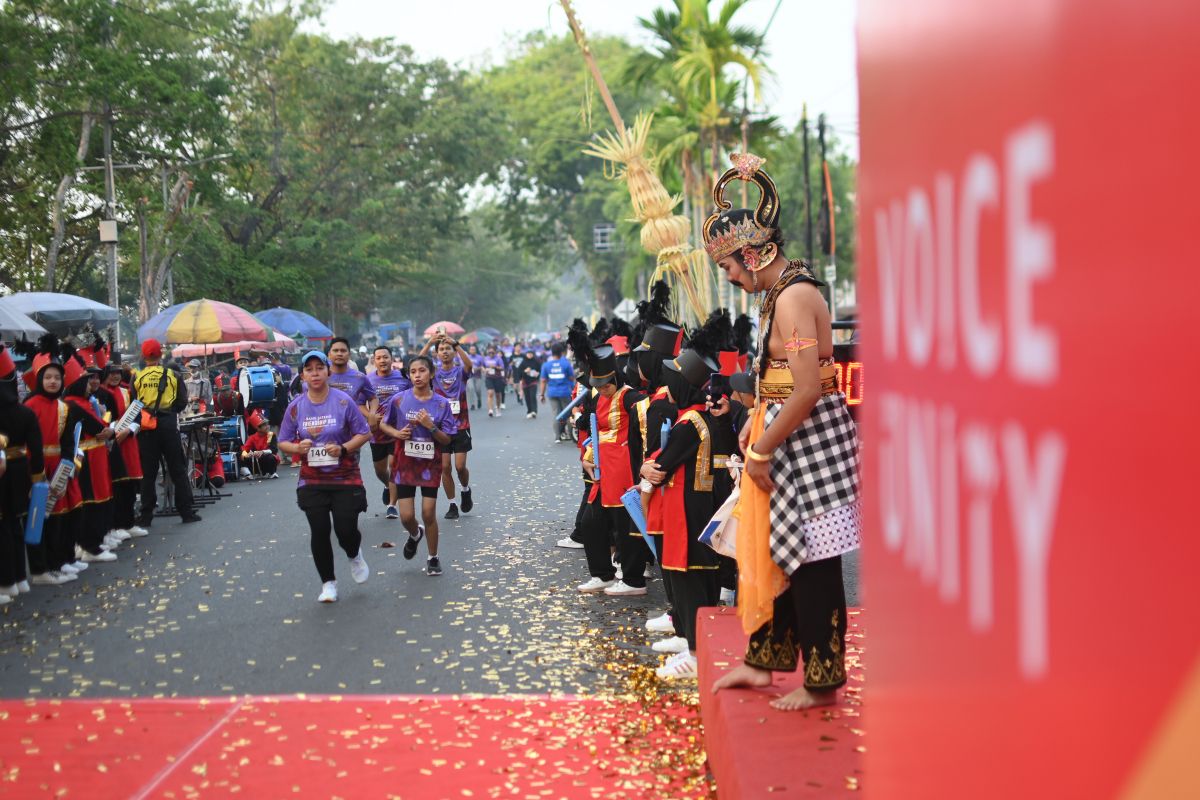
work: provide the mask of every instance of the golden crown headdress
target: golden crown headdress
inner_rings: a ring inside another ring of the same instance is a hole
[[[761,168],[766,159],[750,154],[733,153],[731,157],[732,167],[722,175],[713,188],[714,211],[705,221],[702,230],[706,250],[715,261],[749,247],[756,249],[765,246],[775,233],[779,212],[779,202],[777,190],[773,181]],[[753,212],[742,209],[734,210],[724,196],[726,186],[735,179],[755,183],[761,190],[759,201]]]

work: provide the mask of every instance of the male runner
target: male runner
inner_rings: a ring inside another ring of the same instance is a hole
[[[455,491],[451,460],[459,479],[462,498],[462,513],[469,513],[473,507],[467,464],[467,454],[472,448],[466,390],[466,381],[473,367],[470,356],[462,349],[458,342],[442,334],[430,339],[422,350],[422,355],[435,346],[439,363],[434,376],[434,390],[449,401],[451,410],[457,422],[457,430],[442,455],[442,483],[450,503],[445,519],[459,519],[459,506],[454,502]]]
[[[374,371],[367,376],[374,390],[377,403],[377,414],[382,418],[386,413],[386,406],[395,395],[412,388],[412,383],[404,373],[402,362],[395,362],[389,348],[381,345],[376,347],[372,355]],[[377,477],[385,486],[384,500],[387,505],[386,519],[398,519],[396,484],[391,479],[391,459],[395,444],[393,440],[375,425],[372,429],[373,435],[371,446],[372,459]]]

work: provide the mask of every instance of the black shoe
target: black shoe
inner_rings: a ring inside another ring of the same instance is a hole
[[[388,506],[390,503],[390,498],[389,487],[384,487],[382,494],[382,501],[385,506]]]
[[[191,512],[187,514],[181,515],[181,522],[185,524],[201,522],[201,518],[196,512]]]
[[[425,570],[426,574],[430,576],[439,576],[444,573],[440,564],[440,559],[436,556],[432,557],[428,558]]]
[[[411,560],[415,555],[420,541],[424,538],[425,530],[423,526],[419,526],[418,531],[418,535],[414,538],[410,535],[403,548],[402,554],[406,560]]]
[[[474,505],[471,490],[465,487],[461,489],[461,511],[464,513],[468,513],[472,510]]]
[[[459,519],[460,516],[458,507],[456,503],[451,502],[448,510],[444,516],[444,518],[450,520]]]

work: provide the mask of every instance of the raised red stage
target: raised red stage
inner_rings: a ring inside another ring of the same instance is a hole
[[[861,609],[850,609],[846,646],[849,682],[837,705],[805,712],[780,712],[768,706],[769,701],[802,685],[802,673],[781,674],[770,688],[725,690],[715,694],[710,689],[717,678],[741,663],[747,638],[733,608],[707,608],[700,610],[697,636],[700,702],[709,767],[715,777],[720,800],[757,800],[792,797],[838,797],[857,792],[862,788],[865,741],[862,717],[864,614]]]

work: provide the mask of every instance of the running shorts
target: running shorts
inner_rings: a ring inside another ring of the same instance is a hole
[[[394,450],[394,442],[388,442],[380,443],[370,442],[372,461],[377,462],[382,461],[393,454]]]
[[[418,487],[409,485],[397,484],[397,495],[398,499],[414,499]],[[439,486],[421,486],[420,489],[423,498],[435,498],[438,496]]]
[[[454,434],[445,449],[446,453],[465,453],[472,451],[472,442],[470,429],[463,429]]]

